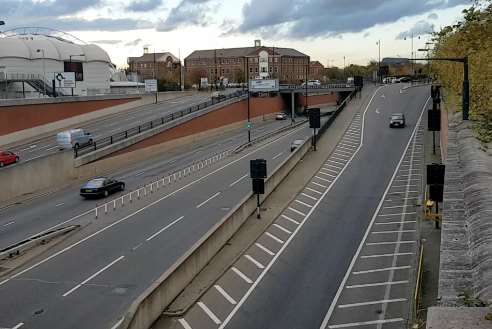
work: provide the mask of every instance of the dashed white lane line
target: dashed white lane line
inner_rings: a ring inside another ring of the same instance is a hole
[[[145,171],[141,171],[143,172],[139,172],[135,174],[135,177],[141,176],[141,175],[145,174]]]
[[[196,207],[197,209],[201,207],[214,198],[221,194],[221,192],[218,192],[216,193],[198,205]]]
[[[410,266],[397,266],[393,267],[390,267],[377,269],[360,271],[351,272],[355,275],[365,274],[372,273],[388,271],[396,270],[409,269],[412,267]]]
[[[319,200],[318,199],[310,195],[303,192],[300,194],[306,197],[315,201]]]
[[[315,181],[311,181],[311,183],[317,186],[321,187],[325,189],[328,187],[324,185],[316,182]]]
[[[12,328],[13,329],[19,329],[20,328],[25,324],[21,322],[22,323],[19,323]]]
[[[232,267],[231,270],[235,273],[242,279],[249,284],[252,284],[253,282],[252,280],[238,269],[236,267]]]
[[[104,267],[86,279],[79,284],[78,284],[73,288],[63,294],[62,296],[65,297],[69,295],[94,278],[115,264],[123,259],[126,256],[120,256]]]
[[[175,224],[180,221],[184,218],[184,216],[180,216],[180,217],[176,219],[158,231],[147,238],[146,241],[149,241],[153,239],[161,233],[171,227]]]
[[[220,319],[202,302],[200,300],[197,304],[208,316],[214,323],[218,325],[222,323]]]
[[[312,208],[312,205],[309,204],[305,202],[301,201],[297,199],[294,201],[306,207],[311,208]]]
[[[244,257],[250,261],[252,263],[258,268],[260,269],[264,269],[264,265],[262,264],[251,256],[247,254],[246,253]]]
[[[227,301],[233,305],[236,305],[237,303],[222,287],[218,285],[214,285],[214,287]]]
[[[136,250],[144,244],[142,243],[137,244],[136,246],[132,247],[132,249],[130,250],[135,251]]]
[[[284,153],[282,152],[281,151],[280,153],[276,155],[271,159],[274,160],[279,157]]]
[[[280,216],[297,225],[301,224],[299,222],[291,218],[290,217],[283,214]]]
[[[248,176],[248,174],[246,174],[242,176],[230,184],[229,187],[231,187],[235,185]]]
[[[55,206],[55,207],[59,207],[65,204],[66,203],[60,203],[56,205]]]
[[[371,325],[376,324],[382,324],[389,323],[402,322],[405,320],[402,318],[394,318],[392,319],[375,320],[371,321],[361,322],[348,323],[344,324],[332,325],[328,326],[328,328],[333,329],[345,328],[356,327]]]
[[[6,223],[2,225],[2,227],[6,227],[11,225],[15,223],[14,219],[13,221],[12,219],[11,221]]]
[[[366,243],[367,246],[378,245],[383,245],[400,244],[412,244],[417,242],[415,241],[390,241],[386,242],[380,242]]]
[[[277,227],[279,229],[284,232],[288,234],[292,234],[293,233],[289,230],[278,224],[274,223],[273,226]]]
[[[390,281],[384,282],[371,283],[365,284],[363,284],[349,285],[345,287],[349,289],[362,288],[368,287],[383,286],[391,285],[406,284],[410,282],[408,280],[405,280],[401,281],[394,281],[388,282]]]
[[[275,253],[266,247],[259,243],[255,243],[256,246],[263,251],[268,254],[272,256],[276,255],[275,254]]]
[[[185,319],[181,318],[179,319],[178,320],[178,321],[184,329],[193,329],[188,323]]]
[[[404,253],[393,253],[383,254],[367,255],[361,256],[361,259],[375,258],[384,257],[403,256],[410,255],[414,255],[414,253],[412,252],[406,252]]]
[[[292,207],[288,207],[288,209],[302,216],[306,216],[306,215],[305,213],[298,210]]]
[[[322,195],[323,193],[317,190],[313,189],[309,187],[306,187],[305,189],[313,192],[317,194]]]
[[[268,232],[265,232],[265,234],[274,240],[281,244],[285,243],[283,242],[285,241],[272,234]]]
[[[396,299],[392,299],[380,300],[364,302],[355,303],[347,304],[342,304],[337,307],[341,308],[346,308],[363,306],[379,304],[392,303],[399,302],[403,302],[408,300],[405,298],[398,298]]]
[[[400,224],[413,224],[417,222],[415,221],[393,221],[391,222],[377,222],[373,224],[378,225],[383,225]]]

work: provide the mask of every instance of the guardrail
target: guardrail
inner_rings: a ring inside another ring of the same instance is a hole
[[[74,156],[75,158],[120,141],[165,124],[189,114],[199,111],[213,105],[224,102],[230,99],[239,97],[245,94],[245,92],[241,90],[227,95],[223,95],[219,98],[212,97],[211,100],[195,105],[189,107],[189,108],[176,112],[167,115],[128,129],[100,139],[94,140],[92,144],[81,147],[77,149],[74,148]]]
[[[336,83],[334,84],[315,85],[309,86],[308,84],[307,88],[308,90],[319,89],[338,89],[355,88],[355,85],[352,83]],[[285,84],[287,85],[281,85],[279,86],[280,90],[286,90],[284,89],[293,90],[291,89],[297,90],[302,89],[306,89],[306,85]]]

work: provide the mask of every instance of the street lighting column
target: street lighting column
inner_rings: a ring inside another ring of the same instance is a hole
[[[46,77],[45,60],[45,53],[44,49],[37,49],[36,52],[41,52],[43,57],[43,63],[42,61],[43,71],[43,93],[45,97],[46,95],[46,81],[45,83]],[[53,89],[53,93],[55,92]]]

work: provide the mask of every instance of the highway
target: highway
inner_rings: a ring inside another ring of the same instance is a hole
[[[305,124],[265,143],[261,143],[238,154],[227,157],[160,189],[109,212],[95,219],[92,212],[74,219],[70,218],[93,208],[96,201],[83,201],[77,194],[79,186],[73,186],[62,191],[2,210],[0,222],[0,240],[3,245],[22,237],[61,223],[69,224],[80,223],[84,226],[83,230],[26,264],[23,268],[0,279],[0,296],[10,296],[0,299],[0,327],[33,328],[87,328],[90,318],[90,328],[109,328],[115,323],[133,300],[172,264],[232,207],[236,205],[251,189],[251,181],[247,178],[249,171],[249,160],[260,157],[268,160],[270,172],[290,154],[290,144],[293,139],[309,137],[312,132]],[[217,137],[215,141],[205,140],[186,153],[164,156],[146,161],[140,165],[114,174],[126,181],[128,189],[137,187],[197,159],[205,159],[213,154],[243,143],[247,133],[243,130]],[[274,121],[257,125],[252,137],[258,136],[290,123],[289,121]]]
[[[422,134],[424,127],[420,118],[429,104],[429,87],[418,87],[401,91],[401,85],[391,85],[379,88],[371,100],[356,114],[341,140],[309,182],[274,222],[182,318],[173,318],[160,328],[189,329],[257,328],[261,329],[342,328],[387,329],[406,328],[411,317],[415,265],[418,253],[417,215],[419,208],[417,202],[422,190],[423,155]],[[390,113],[404,113],[408,122],[406,129],[389,129],[388,124]]]
[[[210,100],[210,93],[196,93],[196,94],[184,96],[162,101],[157,104],[150,104],[141,106],[119,113],[107,116],[78,125],[77,128],[82,128],[91,133],[96,139],[111,135],[116,133],[136,126],[140,123],[145,123],[169,114],[174,112],[178,112],[191,106]],[[36,140],[32,140],[26,143],[20,143],[8,149],[19,155],[21,162],[30,160],[48,155],[59,151],[56,142],[56,134],[49,136],[44,136]],[[224,92],[229,93],[236,91],[235,89],[229,89]]]

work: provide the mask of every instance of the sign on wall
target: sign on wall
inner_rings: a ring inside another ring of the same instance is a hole
[[[249,83],[249,90],[252,92],[264,92],[275,91],[279,91],[279,86],[278,79],[258,79],[254,80],[250,80]]]
[[[55,72],[54,75],[55,84],[57,88],[75,88],[75,73],[73,72]]]
[[[157,80],[155,79],[146,79],[145,82],[145,91],[148,92],[157,92]]]

